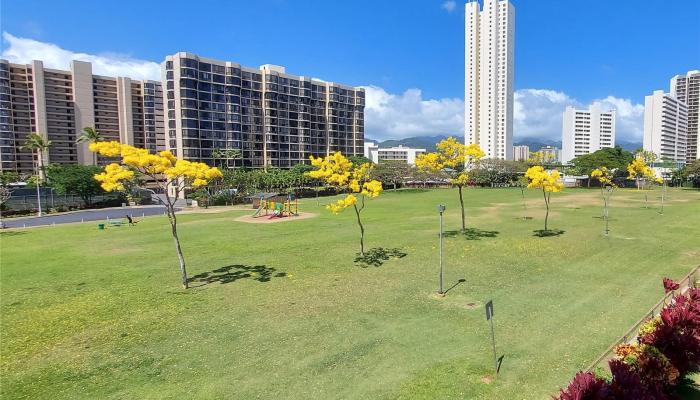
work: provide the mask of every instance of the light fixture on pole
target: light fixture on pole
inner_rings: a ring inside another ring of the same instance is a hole
[[[444,297],[443,282],[443,214],[446,208],[444,205],[440,204],[437,208],[440,217],[439,242],[439,261],[440,265],[439,280],[439,290],[438,294]]]

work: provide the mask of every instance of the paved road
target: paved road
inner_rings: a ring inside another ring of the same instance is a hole
[[[145,216],[162,215],[165,211],[165,207],[160,205],[150,205],[146,206],[123,207],[92,210],[87,210],[37,217],[27,217],[3,219],[4,226],[7,228],[15,228],[30,227],[46,225],[71,223],[85,221],[103,221],[108,219],[124,219],[127,214],[131,215],[137,219]]]

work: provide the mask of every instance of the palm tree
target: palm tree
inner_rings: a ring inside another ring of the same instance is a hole
[[[84,127],[81,134],[76,141],[76,143],[93,143],[103,141],[104,137],[97,130],[92,127]],[[97,166],[97,153],[93,151],[93,164]]]
[[[22,148],[24,150],[28,150],[36,155],[37,180],[36,184],[37,190],[37,195],[38,215],[42,216],[41,200],[40,195],[40,185],[45,176],[43,160],[44,154],[49,148],[51,145],[51,141],[45,139],[40,135],[36,133],[31,133],[27,138],[27,140]]]
[[[225,153],[227,159],[229,159],[233,160],[233,168],[231,169],[235,169],[236,164],[236,160],[241,159],[242,159],[242,154],[241,150],[237,149],[227,149]]]

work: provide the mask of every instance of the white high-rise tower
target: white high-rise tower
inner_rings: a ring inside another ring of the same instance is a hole
[[[514,42],[515,10],[512,4],[506,0],[483,0],[484,4],[482,10],[478,1],[469,1],[465,7],[465,144],[477,143],[489,158],[512,159],[513,117]]]

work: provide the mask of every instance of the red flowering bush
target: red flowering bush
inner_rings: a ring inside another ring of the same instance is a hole
[[[555,397],[555,399],[562,400],[602,400],[613,399],[610,387],[606,381],[589,372],[578,372],[575,376],[573,380],[565,390],[561,390],[559,397]]]
[[[613,378],[608,382],[589,372],[579,372],[566,389],[562,390],[556,399],[563,400],[633,400],[669,400],[674,397],[670,395],[681,376],[700,369],[700,289],[689,288],[685,295],[675,295],[672,302],[663,309],[658,317],[649,320],[639,329],[638,344],[621,344],[614,349],[618,358],[608,361]],[[666,293],[677,290],[680,286],[668,278],[664,278],[664,288]]]
[[[663,284],[665,292],[666,293],[668,293],[672,291],[677,290],[680,286],[679,284],[668,278],[663,278]]]
[[[612,378],[610,384],[611,395],[610,399],[621,400],[665,400],[672,398],[667,395],[659,387],[646,385],[642,380],[638,373],[635,372],[632,367],[620,360],[613,359],[608,363],[612,374]]]
[[[679,295],[673,298],[673,302],[662,310],[660,315],[661,321],[653,332],[647,333],[639,338],[640,343],[653,346],[663,353],[678,370],[681,375],[693,370],[697,370],[700,359],[700,301],[700,291],[693,289],[686,295]]]

